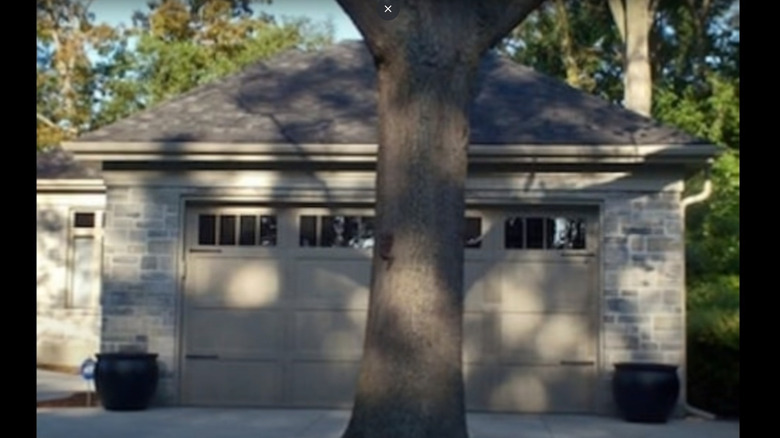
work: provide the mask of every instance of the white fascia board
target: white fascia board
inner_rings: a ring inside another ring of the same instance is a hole
[[[178,162],[197,161],[231,161],[254,162],[289,161],[320,162],[370,162],[376,160],[377,144],[232,144],[187,142],[171,143],[155,142],[133,143],[111,142],[68,142],[63,145],[65,149],[73,153],[78,158],[84,160],[115,161],[153,161],[157,160]],[[721,149],[713,145],[508,145],[473,144],[469,148],[470,162],[565,163],[638,163],[653,161],[670,162],[703,162],[717,155]]]
[[[103,179],[37,179],[37,192],[62,192],[85,193],[103,193],[106,189]]]

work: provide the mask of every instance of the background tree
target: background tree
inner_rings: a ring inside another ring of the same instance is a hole
[[[44,148],[88,130],[92,130],[155,104],[290,48],[315,49],[331,42],[333,31],[329,23],[313,23],[307,20],[278,21],[270,15],[252,10],[253,5],[262,6],[270,1],[226,0],[168,0],[150,3],[147,9],[133,14],[131,28],[94,25],[94,15],[89,12],[90,2],[82,0],[38,0],[38,149]]]
[[[653,23],[657,0],[608,0],[609,7],[623,43],[624,106],[645,116],[650,116],[652,103],[652,82],[650,52],[650,33]]]
[[[91,50],[99,54],[107,54],[117,42],[115,30],[104,24],[94,24],[94,15],[89,12],[90,3],[73,0],[37,0],[37,148],[42,149],[58,143],[63,139],[72,138],[90,126],[92,112],[95,70],[87,55]]]
[[[400,13],[392,22],[379,18],[376,1],[338,0],[364,37],[364,41],[373,56],[378,78],[379,149],[377,162],[376,209],[377,244],[372,261],[371,289],[365,342],[355,401],[345,438],[391,437],[466,438],[462,361],[463,277],[465,199],[464,195],[469,137],[469,107],[480,58],[542,2],[537,0],[423,2],[407,0],[393,3]]]

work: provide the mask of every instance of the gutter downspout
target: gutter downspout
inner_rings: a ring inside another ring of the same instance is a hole
[[[697,194],[688,196],[681,200],[682,219],[685,224],[685,215],[688,207],[692,205],[706,201],[711,196],[712,192],[711,169],[713,160],[709,159],[705,171],[705,181],[702,190]],[[690,405],[687,400],[687,393],[684,404],[684,409],[687,413],[709,420],[714,420],[718,417],[714,414]],[[687,383],[687,358],[686,360],[686,381]],[[683,297],[683,301],[687,296],[687,287],[686,292]],[[682,308],[686,309],[686,303],[684,302]],[[687,353],[687,334],[685,342]],[[687,311],[686,313],[686,325],[687,323]]]

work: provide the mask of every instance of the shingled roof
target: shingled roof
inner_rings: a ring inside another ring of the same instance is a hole
[[[36,173],[37,179],[98,179],[102,177],[99,163],[78,161],[74,158],[72,153],[63,150],[59,147],[55,147],[46,150],[37,152],[37,171]]]
[[[150,109],[81,136],[76,142],[170,142],[324,144],[377,144],[377,125],[375,69],[369,53],[362,42],[351,41],[333,45],[319,52],[290,51],[263,62],[252,65],[241,72],[202,86]],[[495,54],[485,58],[480,68],[479,91],[471,109],[471,143],[476,144],[577,145],[660,145],[705,144],[706,142],[571,87],[563,82]]]

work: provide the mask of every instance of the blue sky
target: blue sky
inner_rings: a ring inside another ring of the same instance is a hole
[[[271,5],[255,5],[253,9],[265,11],[279,18],[288,17],[306,17],[315,22],[331,21],[333,24],[336,41],[347,39],[361,39],[361,36],[349,18],[343,11],[335,0],[274,0]],[[133,11],[146,9],[147,0],[94,0],[91,6],[91,10],[95,15],[97,22],[105,22],[111,25],[123,24],[130,25]]]

